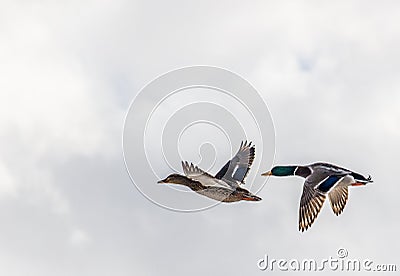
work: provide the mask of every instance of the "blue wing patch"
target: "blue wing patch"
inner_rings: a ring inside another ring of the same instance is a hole
[[[318,190],[325,193],[329,191],[342,177],[343,176],[332,175],[334,176],[330,176],[317,187]]]

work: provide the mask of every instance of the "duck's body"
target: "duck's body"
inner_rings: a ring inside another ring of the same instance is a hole
[[[358,173],[352,171],[335,165],[320,162],[304,166],[276,166],[269,172],[262,174],[263,175],[285,176],[296,175],[305,178],[302,195],[300,203],[299,216],[299,230],[303,231],[308,229],[312,225],[319,213],[327,195],[328,195],[333,212],[337,215],[342,213],[348,199],[348,187],[364,185],[373,181],[370,176],[367,178]]]
[[[258,201],[262,199],[247,190],[239,186],[244,183],[244,180],[253,162],[255,153],[255,148],[246,142],[242,143],[238,152],[215,176],[211,175],[194,165],[187,162],[182,162],[183,171],[185,175],[172,174],[163,180],[160,180],[159,183],[172,183],[186,186],[197,193],[212,199],[223,202],[234,202],[243,200],[252,201]]]
[[[254,195],[247,190],[242,188],[238,188],[232,191],[231,189],[222,188],[218,187],[209,187],[205,188],[196,192],[207,197],[215,200],[228,203],[233,202],[242,201],[240,200],[255,201],[259,201],[262,199],[261,198]]]

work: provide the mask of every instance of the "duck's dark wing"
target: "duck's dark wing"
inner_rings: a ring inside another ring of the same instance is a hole
[[[185,162],[187,161],[182,161],[182,166],[184,173],[189,179],[200,182],[203,186],[208,187],[214,186],[216,187],[220,187],[230,189],[232,187],[223,181],[214,177],[196,166],[191,163]]]
[[[347,202],[348,198],[348,189],[347,185],[342,187],[336,187],[328,194],[330,202],[331,207],[334,213],[337,215],[341,214]]]
[[[238,151],[234,157],[226,163],[224,167],[215,175],[215,178],[224,180],[231,185],[237,187],[238,183],[243,184],[245,179],[252,164],[254,160],[255,154],[255,146],[250,143],[244,142],[242,142]]]

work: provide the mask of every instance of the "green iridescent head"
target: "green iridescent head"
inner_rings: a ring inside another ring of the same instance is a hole
[[[294,175],[296,170],[297,166],[274,166],[271,171],[261,174],[265,176],[267,175],[280,176],[287,176]]]

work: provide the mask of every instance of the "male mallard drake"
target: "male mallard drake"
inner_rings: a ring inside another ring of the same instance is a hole
[[[348,186],[357,186],[366,184],[372,182],[371,176],[365,177],[360,174],[354,172],[331,164],[323,163],[314,163],[314,164],[303,166],[275,166],[271,171],[261,174],[264,176],[270,175],[277,176],[285,176],[296,175],[305,178],[300,204],[299,215],[299,230],[303,231],[308,229],[313,224],[319,213],[324,202],[326,195],[328,195],[333,212],[337,215],[341,214],[346,204],[348,197]]]
[[[239,150],[233,158],[227,162],[219,172],[214,176],[213,176],[194,165],[182,161],[182,165],[185,176],[177,174],[172,174],[162,180],[158,181],[158,183],[172,183],[186,186],[197,193],[215,200],[223,202],[234,202],[242,200],[251,201],[258,201],[262,199],[239,186],[244,183],[244,181],[253,162],[255,154],[255,147],[246,141],[241,143]]]

